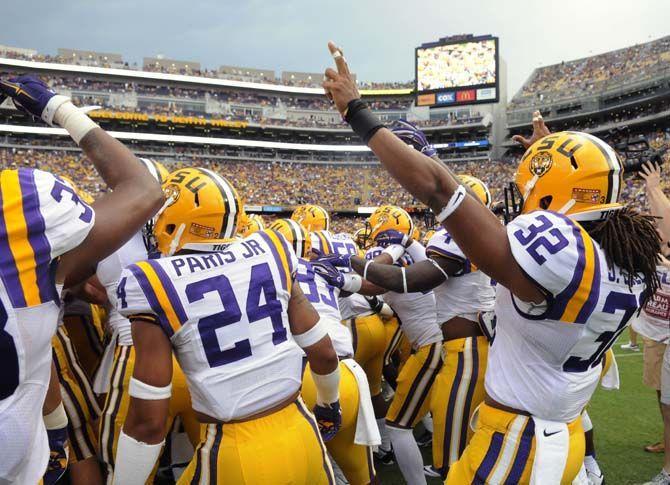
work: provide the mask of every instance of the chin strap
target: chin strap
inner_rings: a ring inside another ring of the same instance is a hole
[[[565,214],[576,204],[576,200],[574,199],[570,199],[560,208],[556,211],[560,214]]]
[[[187,226],[183,223],[182,223],[177,230],[175,235],[170,243],[168,256],[172,256],[177,250],[178,249],[180,240],[186,227]]]
[[[528,200],[530,193],[534,188],[536,184],[539,179],[539,176],[535,175],[534,175],[532,179],[528,182],[524,188],[523,200],[525,201]]]

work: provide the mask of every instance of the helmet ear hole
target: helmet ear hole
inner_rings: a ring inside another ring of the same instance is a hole
[[[540,201],[540,206],[543,210],[547,210],[550,206],[553,199],[554,198],[550,195],[543,197]]]
[[[176,226],[175,224],[169,224],[167,225],[166,226],[166,232],[171,235],[175,230]]]

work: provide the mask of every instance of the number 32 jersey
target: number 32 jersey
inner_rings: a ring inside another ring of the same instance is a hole
[[[608,266],[604,252],[582,227],[565,216],[548,211],[536,211],[518,217],[507,226],[507,233],[515,261],[546,295],[546,304],[537,306],[520,301],[505,288],[498,284],[495,309],[497,323],[495,337],[490,350],[486,378],[486,391],[495,400],[510,407],[523,410],[543,419],[567,422],[576,419],[593,394],[600,376],[602,358],[626,326],[639,305],[641,295],[645,287],[641,279],[636,276],[632,289],[626,284],[619,268]]]
[[[267,229],[215,252],[191,254],[140,262],[129,266],[122,273],[117,292],[117,308],[121,314],[130,317],[144,315],[159,324],[170,340],[179,363],[186,376],[195,410],[223,421],[242,419],[267,410],[287,399],[300,389],[302,374],[302,351],[294,341],[290,332],[287,312],[294,275],[299,261],[283,236]]]
[[[94,210],[79,199],[71,187],[52,175],[42,171],[22,168],[17,170],[3,170],[0,174],[0,444],[0,482],[35,483],[39,481],[48,461],[48,445],[42,417],[42,407],[49,382],[51,361],[51,340],[56,331],[59,312],[60,298],[54,277],[56,258],[78,246],[86,237],[94,225]]]

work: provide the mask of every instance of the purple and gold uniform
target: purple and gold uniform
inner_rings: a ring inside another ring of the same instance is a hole
[[[494,342],[489,351],[485,384],[487,395],[502,405],[528,413],[532,418],[482,404],[474,435],[460,460],[451,467],[446,483],[492,482],[529,483],[535,458],[537,419],[567,427],[567,460],[563,469],[563,481],[570,483],[579,470],[584,454],[584,438],[580,414],[590,399],[600,379],[604,355],[624,329],[638,307],[644,287],[643,281],[636,276],[630,289],[618,267],[609,265],[602,249],[577,222],[554,212],[538,210],[517,217],[506,228],[514,259],[546,294],[546,303],[539,305],[528,304],[513,296],[508,289],[498,284],[495,308],[497,320]]]
[[[46,431],[42,418],[42,408],[50,377],[51,355],[51,340],[56,331],[59,314],[60,297],[55,280],[56,258],[76,247],[85,239],[94,223],[95,213],[86,203],[82,202],[70,187],[49,173],[23,168],[0,171],[0,195],[2,210],[0,221],[0,354],[2,373],[0,385],[0,481],[23,483],[37,483],[45,471],[49,455]]]
[[[208,252],[144,261],[131,265],[123,271],[119,285],[117,306],[120,313],[132,319],[135,314],[156,322],[170,340],[191,392],[193,409],[220,422],[206,425],[195,455],[178,483],[332,483],[332,470],[314,418],[300,398],[279,410],[262,415],[298,393],[301,385],[303,352],[294,341],[289,328],[287,311],[297,263],[296,256],[283,237],[273,230],[256,232],[245,240],[217,248],[217,252]]]

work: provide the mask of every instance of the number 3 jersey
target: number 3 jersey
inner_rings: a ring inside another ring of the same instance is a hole
[[[501,285],[497,286],[495,311],[497,320],[495,336],[489,352],[486,380],[486,391],[495,400],[509,407],[524,410],[542,419],[566,422],[576,419],[590,399],[600,377],[602,357],[623,330],[638,307],[644,287],[642,280],[636,277],[632,289],[626,284],[619,268],[608,266],[604,252],[580,225],[564,216],[548,211],[536,211],[518,217],[507,226],[507,234],[514,259],[524,272],[546,295],[546,304],[535,305],[522,302]]]
[[[48,445],[42,417],[42,408],[50,377],[51,355],[51,340],[56,331],[59,312],[60,299],[55,280],[56,258],[76,247],[85,239],[94,223],[94,211],[79,199],[71,187],[52,175],[42,171],[22,168],[17,170],[3,170],[0,174],[0,202],[2,209],[0,220],[0,455],[0,482],[36,483],[44,472],[48,458]]]
[[[163,330],[170,340],[179,363],[187,379],[192,398],[193,409],[222,421],[241,419],[257,414],[273,407],[297,393],[301,385],[303,352],[294,341],[290,332],[287,313],[294,273],[298,263],[297,257],[284,238],[274,231],[267,230],[253,234],[248,238],[221,248],[216,252],[190,254],[140,262],[129,266],[122,273],[117,292],[117,308],[121,314],[129,317],[140,316],[154,320]]]

